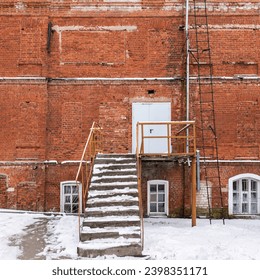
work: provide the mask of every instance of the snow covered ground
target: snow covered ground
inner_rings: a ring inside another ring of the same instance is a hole
[[[145,220],[145,244],[143,253],[149,259],[165,260],[169,259],[180,260],[260,260],[260,220],[227,220],[224,226],[221,220],[213,220],[211,226],[208,220],[197,220],[197,226],[192,228],[190,219],[184,219],[150,218]],[[19,214],[15,212],[8,213],[0,210],[0,260],[29,259],[77,259],[77,254],[76,250],[78,242],[78,218],[74,216],[62,215],[49,215],[26,213]],[[101,258],[114,259],[114,256],[106,256]]]

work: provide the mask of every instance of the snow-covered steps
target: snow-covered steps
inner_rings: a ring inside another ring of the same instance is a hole
[[[96,207],[86,208],[85,211],[88,212],[87,214],[93,217],[103,216],[104,214],[105,213],[110,216],[138,216],[139,214],[139,207],[135,205],[131,206],[125,206],[122,205],[118,206],[110,206]]]
[[[140,224],[140,220],[139,216],[109,216],[105,215],[102,217],[86,217],[83,222],[83,228],[86,226],[92,228],[96,228],[96,227],[100,228],[107,227],[116,226],[116,227],[120,226],[122,227],[135,226],[139,226]]]
[[[139,238],[140,236],[140,227],[138,226],[117,227],[116,227],[114,225],[113,227],[95,228],[88,227],[84,227],[84,230],[82,230],[81,235],[81,241],[85,241],[102,238],[120,238],[118,237],[122,236],[125,238]]]
[[[117,238],[109,238],[99,239],[99,242],[96,241],[98,240],[82,242],[78,248],[78,254],[83,257],[89,257],[91,258],[103,255],[115,255],[120,257],[127,256],[140,256],[141,254],[141,249],[140,238],[126,238],[121,237]]]
[[[107,254],[109,255],[114,254],[118,256],[139,256],[142,254],[141,243],[141,235],[139,211],[136,160],[134,155],[98,155],[95,160],[91,184],[89,189],[88,198],[85,211],[85,216],[81,228],[80,243],[78,247],[78,254],[82,257],[94,257]]]

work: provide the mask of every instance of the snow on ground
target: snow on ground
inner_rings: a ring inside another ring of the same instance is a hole
[[[145,231],[145,244],[143,254],[150,259],[201,260],[248,260],[255,259],[260,260],[260,220],[245,220],[239,219],[227,220],[225,225],[222,224],[222,220],[213,220],[211,226],[208,220],[198,219],[197,226],[192,228],[190,219],[147,218],[144,225]],[[7,213],[0,210],[0,260],[9,259],[18,259],[26,255],[27,248],[23,248],[23,240],[30,237],[33,231],[29,231],[34,225],[37,232],[37,227],[40,222],[45,221],[46,227],[45,232],[41,233],[44,244],[40,252],[36,253],[35,258],[52,259],[77,259],[78,229],[78,217],[66,215],[53,215],[47,216],[43,214],[21,213],[19,214],[15,212]],[[114,256],[106,256],[105,259],[114,259]]]
[[[46,246],[43,251],[40,255],[44,256],[48,259],[60,259],[60,258],[64,259],[68,258],[69,259],[77,259],[77,249],[79,237],[79,224],[78,217],[74,216],[68,216],[64,215],[59,217],[54,217],[56,218],[51,220],[47,225],[47,232],[44,237],[46,242]]]
[[[148,219],[145,223],[145,246],[143,254],[150,255],[151,259],[164,259],[187,260],[250,260],[255,259],[260,260],[260,220],[225,220],[225,226],[222,220],[212,220],[212,225],[210,225],[208,220],[197,219],[197,226],[192,228],[190,219]]]
[[[16,259],[22,252],[19,246],[10,246],[11,240],[19,239],[27,233],[24,230],[26,227],[32,224],[36,221],[37,217],[42,215],[31,215],[26,213],[22,214],[13,213],[0,213],[0,259],[5,260]]]

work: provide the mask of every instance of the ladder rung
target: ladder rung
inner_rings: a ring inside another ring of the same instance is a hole
[[[191,64],[196,65],[203,65],[210,66],[213,64],[209,62],[194,62]]]
[[[212,100],[208,101],[200,101],[199,104],[211,104],[211,105],[215,102]]]
[[[209,179],[219,179],[221,177],[219,176],[207,176],[204,178]]]
[[[204,169],[208,169],[206,168],[213,169],[218,169],[218,167],[216,166],[211,165],[207,166],[204,165],[200,166]]]
[[[189,52],[198,52],[198,49],[189,49]]]
[[[212,109],[208,108],[210,109],[202,109],[202,112],[206,112],[204,113],[208,112],[212,112],[214,110]]]
[[[207,15],[203,14],[198,15],[197,13],[195,17],[198,18],[207,18]],[[205,9],[206,8],[201,8],[203,9],[199,8],[200,11],[204,11]],[[197,9],[195,6],[194,10]]]
[[[210,33],[206,31],[197,31],[197,34],[204,34],[208,35]]]

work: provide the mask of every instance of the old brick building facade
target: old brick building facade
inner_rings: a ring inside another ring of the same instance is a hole
[[[43,211],[62,211],[61,190],[62,182],[74,181],[79,160],[92,122],[96,121],[104,128],[104,151],[108,153],[132,153],[132,134],[133,104],[170,104],[170,120],[185,120],[185,33],[183,27],[185,23],[185,2],[178,0],[63,0],[26,0],[22,1],[6,0],[0,3],[0,117],[1,123],[0,146],[0,208],[6,208]],[[260,214],[260,157],[259,153],[260,109],[259,105],[260,83],[259,75],[260,51],[260,5],[258,1],[225,1],[213,0],[208,2],[209,27],[211,43],[215,97],[215,107],[224,202],[230,214]],[[146,188],[148,180],[167,180],[169,184],[169,214],[181,216],[190,208],[189,168],[173,163],[144,163],[143,178],[143,197],[146,206]],[[191,64],[191,111],[192,119],[199,115],[194,106],[198,100],[195,65]],[[198,193],[198,198],[203,202],[203,194]],[[242,199],[235,204],[236,195]],[[191,27],[191,42],[194,35]]]

